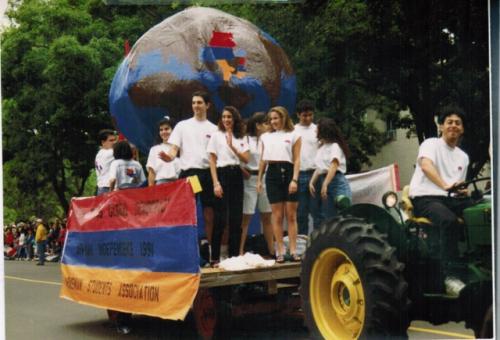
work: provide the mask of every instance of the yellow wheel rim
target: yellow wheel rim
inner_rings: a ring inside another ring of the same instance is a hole
[[[358,338],[363,328],[365,316],[365,297],[361,281],[355,266],[351,260],[342,250],[331,248],[323,251],[314,263],[311,274],[309,292],[312,313],[316,324],[322,336],[326,339],[354,339]]]

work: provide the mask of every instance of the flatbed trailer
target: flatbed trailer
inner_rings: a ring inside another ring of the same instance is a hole
[[[295,314],[300,313],[300,299],[298,291],[301,264],[296,262],[277,264],[272,266],[235,271],[228,271],[218,268],[201,268],[200,288],[193,304],[192,311],[198,333],[202,339],[225,338],[230,337],[231,321],[233,317],[241,317],[246,315],[266,313],[274,313]]]
[[[285,279],[298,278],[300,275],[300,269],[301,267],[299,262],[281,263],[276,263],[270,267],[264,267],[248,269],[236,271],[228,271],[218,268],[201,268],[201,277],[200,288],[207,288],[228,286],[246,283],[261,282],[275,282],[276,280]]]

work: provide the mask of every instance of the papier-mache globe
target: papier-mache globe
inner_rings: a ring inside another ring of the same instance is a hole
[[[109,100],[111,114],[117,128],[134,144],[143,152],[147,152],[154,143],[157,133],[157,124],[166,114],[178,121],[192,116],[191,103],[191,96],[194,91],[203,90],[210,94],[213,104],[209,112],[209,119],[216,121],[224,105],[233,105],[239,109],[243,117],[249,117],[255,112],[269,110],[271,106],[281,105],[293,113],[296,96],[296,77],[286,53],[272,37],[248,21],[215,9],[200,7],[191,7],[171,16],[149,30],[137,41],[116,72],[111,86]]]

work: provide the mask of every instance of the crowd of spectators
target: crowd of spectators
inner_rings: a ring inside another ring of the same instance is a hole
[[[28,261],[39,260],[39,249],[36,248],[42,244],[41,240],[36,239],[37,229],[41,224],[46,230],[46,240],[42,240],[45,247],[45,256],[48,261],[59,261],[63,248],[66,235],[66,219],[61,220],[57,218],[50,219],[48,223],[40,218],[33,218],[28,221],[22,221],[4,226],[4,260],[23,260]]]

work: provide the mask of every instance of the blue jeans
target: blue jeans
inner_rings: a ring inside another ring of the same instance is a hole
[[[309,182],[312,176],[313,171],[302,171],[299,173],[298,186],[298,203],[297,214],[298,232],[299,234],[308,235],[309,225],[309,215],[312,215],[314,228],[318,228],[320,223],[323,219],[321,210],[319,209],[318,200],[311,196],[309,190]]]
[[[321,188],[326,176],[327,175],[321,175],[318,179],[316,186],[316,193],[317,201],[319,202],[322,213],[322,218],[325,219],[335,217],[338,213],[337,208],[335,203],[336,197],[343,195],[349,197],[352,201],[352,195],[350,187],[348,182],[344,174],[338,171],[337,171],[333,179],[328,186],[327,197],[324,201],[321,197]]]
[[[46,241],[41,241],[43,242],[37,242],[37,251],[39,258],[38,262],[42,264],[45,262],[45,255],[46,245]]]

